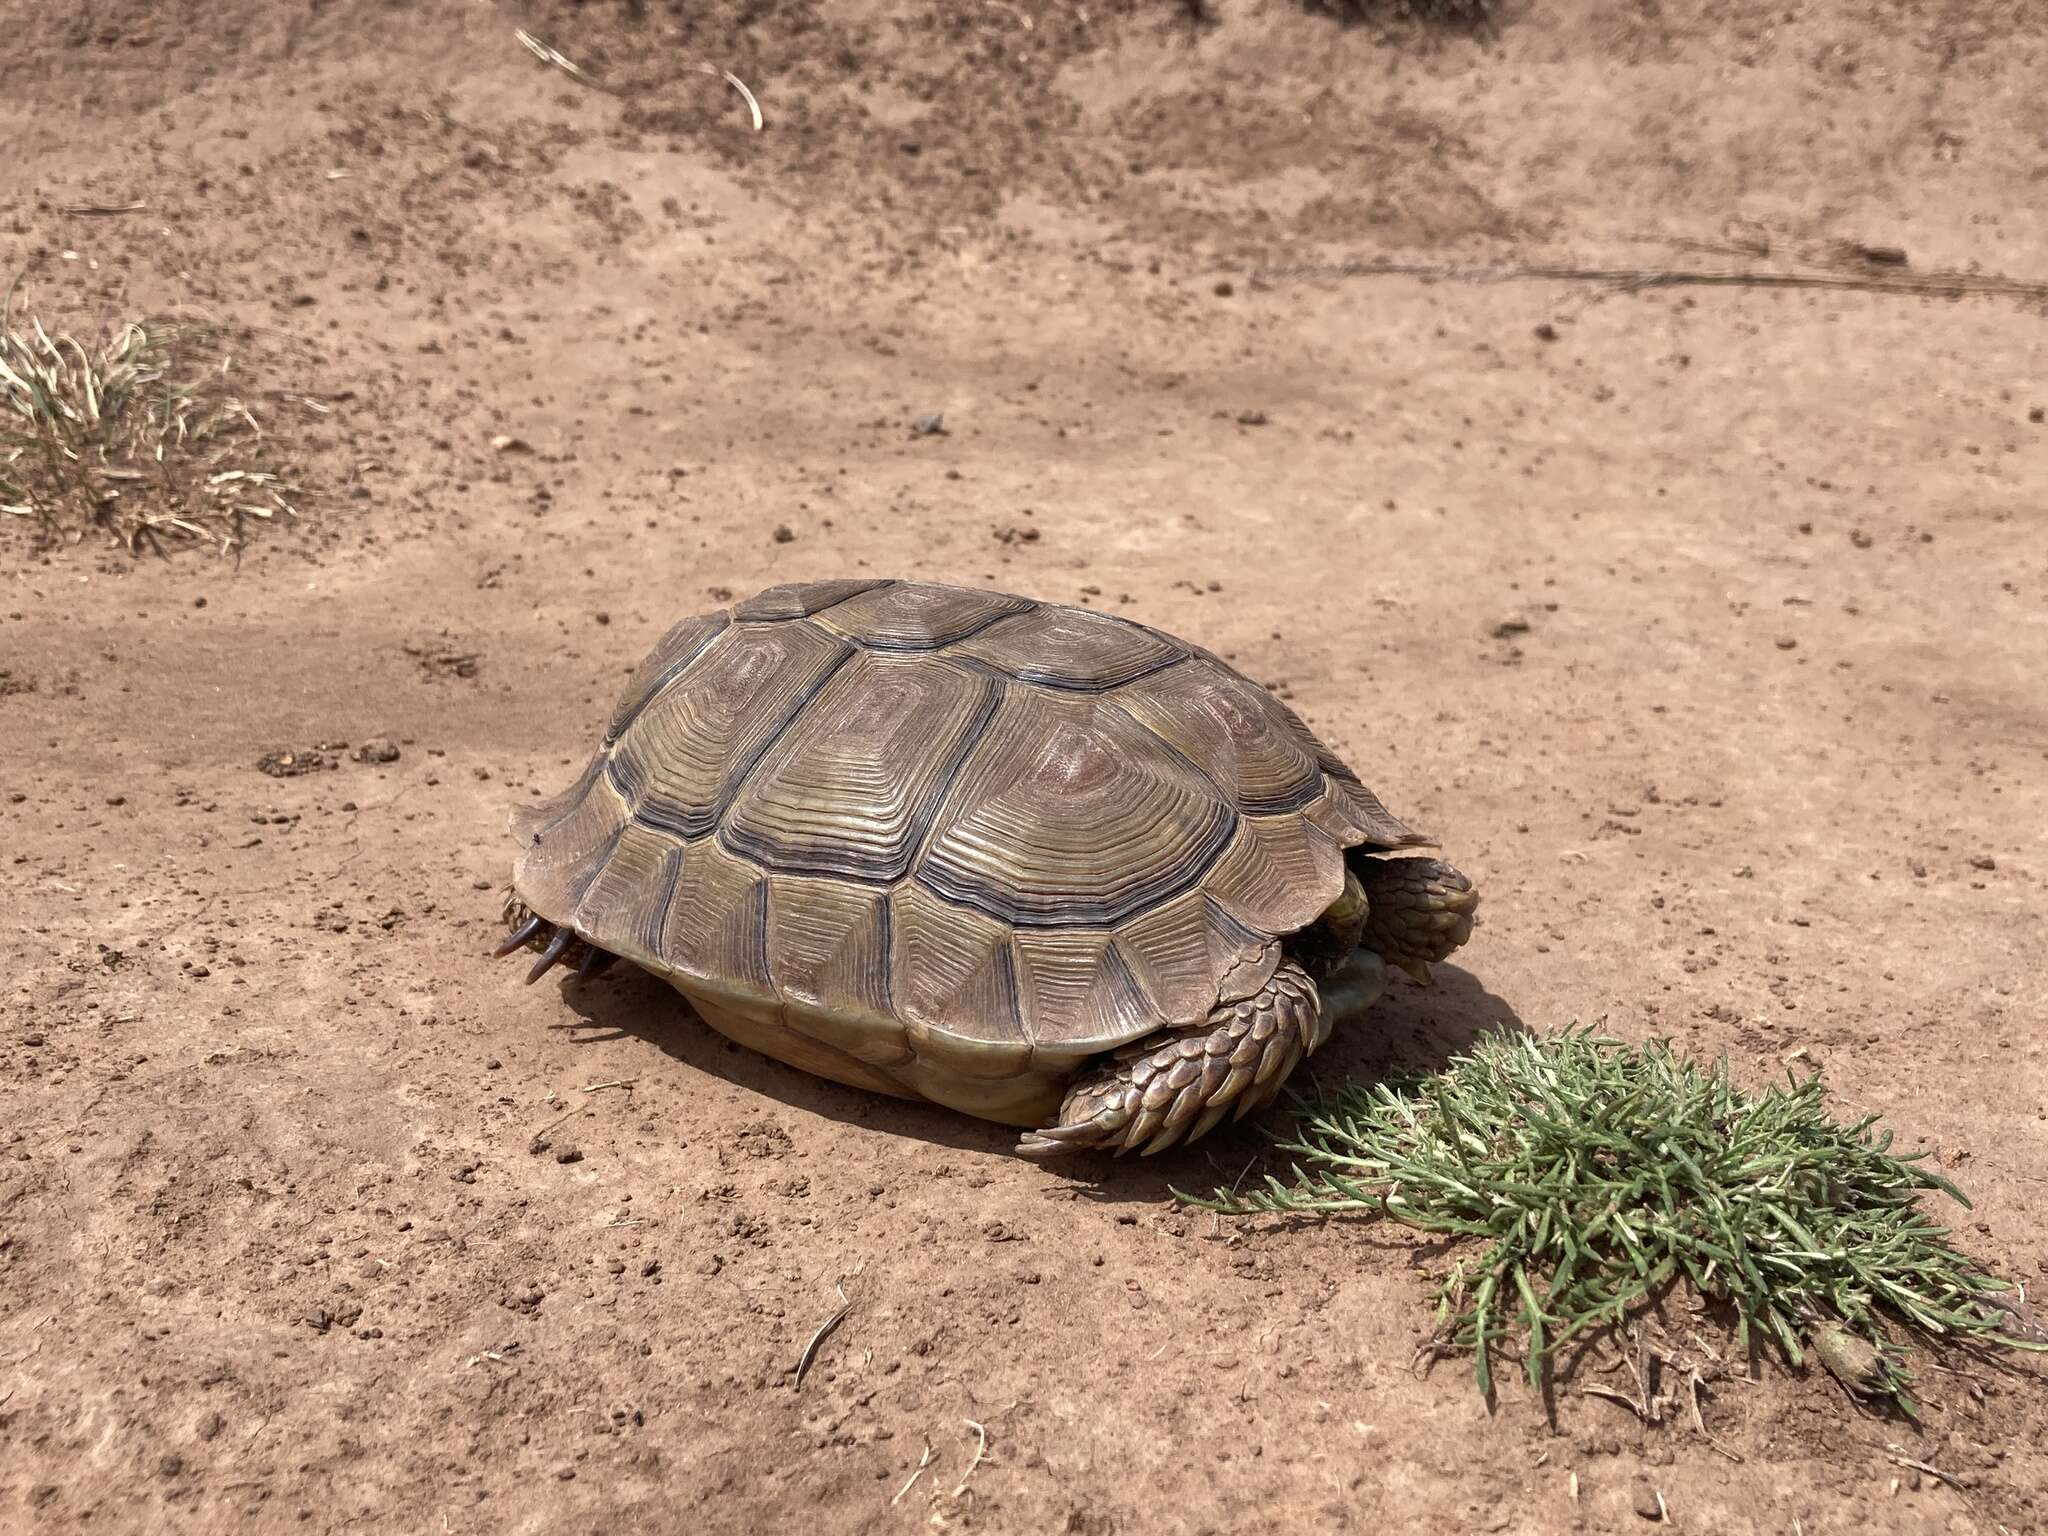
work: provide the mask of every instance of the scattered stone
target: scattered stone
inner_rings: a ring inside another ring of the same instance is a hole
[[[781,544],[787,544],[795,541],[796,533],[787,525],[776,525],[772,535],[774,542]]]
[[[258,761],[257,768],[268,776],[279,778],[292,777],[336,768],[338,764],[336,753],[346,747],[345,742],[324,742],[308,748],[281,748],[265,753]]]
[[[465,680],[475,679],[480,671],[481,653],[459,651],[449,644],[449,638],[445,633],[434,642],[404,645],[403,650],[418,662],[423,672],[430,678],[452,676]]]
[[[1227,279],[1216,283],[1212,290],[1215,296],[1226,298],[1232,296],[1234,292],[1234,285]]]
[[[919,415],[912,423],[912,435],[918,437],[941,435],[948,435],[944,426],[942,411]]]
[[[1981,871],[1994,871],[1998,867],[1995,858],[1989,855],[1977,855],[1970,859],[1971,867]]]
[[[389,738],[373,737],[366,741],[351,753],[352,760],[359,763],[370,764],[388,763],[398,760],[401,755],[400,747]]]
[[[1795,637],[1781,636],[1775,642],[1777,649],[1789,651],[1796,648],[1798,642]]]
[[[500,453],[532,453],[531,445],[523,439],[509,434],[500,434],[492,437],[490,441],[492,449]]]
[[[1238,424],[1246,426],[1262,426],[1268,424],[1269,417],[1261,410],[1246,410],[1240,412],[1236,418]]]
[[[1874,541],[1872,536],[1859,528],[1851,531],[1849,537],[1853,546],[1859,549],[1866,549],[1871,547]]]
[[[1559,338],[1559,334],[1555,326],[1551,323],[1546,321],[1537,325],[1534,329],[1534,333],[1538,339],[1547,342],[1556,342]]]
[[[1636,1488],[1633,1499],[1633,1507],[1636,1514],[1647,1521],[1660,1522],[1664,1519],[1664,1507],[1656,1489],[1647,1483],[1640,1483]]]
[[[572,1144],[558,1149],[555,1154],[555,1159],[558,1164],[572,1164],[582,1162],[584,1155],[580,1149]]]

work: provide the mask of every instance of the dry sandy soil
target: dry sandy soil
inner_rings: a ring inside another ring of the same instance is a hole
[[[1229,0],[1205,29],[1162,0],[718,0],[705,6],[32,3],[0,4],[0,263],[44,316],[71,324],[174,308],[237,326],[252,379],[327,402],[323,417],[266,394],[280,445],[319,493],[235,560],[0,543],[0,916],[0,1525],[9,1530],[1603,1531],[1643,1525],[1642,1501],[1693,1532],[2041,1531],[2048,1516],[2042,1373],[1929,1374],[1924,1425],[1861,1415],[1818,1374],[1719,1382],[1692,1426],[1647,1427],[1567,1377],[1553,1409],[1511,1380],[1489,1414],[1459,1360],[1411,1372],[1444,1252],[1369,1223],[1284,1230],[1177,1212],[1167,1189],[1236,1178],[1262,1144],[1247,1128],[1148,1165],[1024,1163],[1003,1129],[822,1084],[725,1045],[644,976],[529,988],[492,960],[511,804],[566,782],[638,656],[674,618],[775,581],[865,572],[929,576],[1099,604],[1200,640],[1273,685],[1483,886],[1482,928],[1435,990],[1401,986],[1318,1072],[1437,1060],[1489,1027],[1588,1021],[1729,1056],[1758,1085],[1802,1048],[1852,1111],[1878,1111],[1976,1197],[1959,1240],[2013,1278],[2048,1276],[2048,1076],[2039,920],[2048,889],[2048,320],[2038,302],[1829,289],[1441,281],[1342,272],[1370,260],[1898,273],[1846,245],[1899,246],[1909,267],[2048,276],[2048,24],[2027,0],[1517,0],[1485,38]],[[266,777],[265,754],[383,737],[402,755]],[[521,25],[612,89],[549,72],[514,41]],[[798,1388],[795,1362],[844,1289],[851,1308]],[[758,133],[704,61],[738,71],[767,113]]]

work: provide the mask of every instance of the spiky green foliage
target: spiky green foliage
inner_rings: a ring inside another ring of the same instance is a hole
[[[101,529],[133,549],[180,539],[238,547],[247,519],[296,514],[286,496],[292,489],[277,474],[249,463],[263,432],[234,384],[232,359],[223,354],[217,333],[201,326],[129,322],[88,340],[48,331],[37,317],[17,317],[10,294],[0,309],[0,514],[32,519],[45,543]]]
[[[1494,1034],[1435,1074],[1403,1084],[1351,1085],[1300,1112],[1296,1136],[1279,1144],[1299,1157],[1290,1184],[1268,1176],[1265,1189],[1180,1200],[1220,1213],[1365,1213],[1486,1244],[1476,1258],[1459,1262],[1436,1294],[1443,1342],[1473,1354],[1480,1389],[1491,1396],[1495,1347],[1519,1334],[1531,1382],[1539,1385],[1559,1347],[1578,1335],[1616,1323],[1681,1280],[1732,1305],[1741,1348],[1759,1334],[1797,1366],[1816,1336],[1843,1328],[1875,1345],[1886,1364],[1868,1389],[1912,1409],[1887,1322],[1917,1334],[2042,1348],[2009,1332],[2010,1313],[1994,1301],[2009,1288],[1953,1247],[1916,1198],[1932,1190],[1969,1205],[1960,1190],[1910,1156],[1896,1155],[1873,1115],[1847,1125],[1830,1117],[1818,1073],[1752,1094],[1732,1081],[1724,1061],[1703,1069],[1659,1041],[1637,1048],[1575,1028],[1547,1038]]]

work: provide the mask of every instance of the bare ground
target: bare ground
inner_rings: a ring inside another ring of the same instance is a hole
[[[1480,39],[1226,0],[1207,30],[1168,5],[775,0],[705,7],[112,4],[74,15],[14,1],[0,111],[0,263],[57,319],[197,310],[246,330],[254,375],[329,403],[324,417],[277,404],[278,438],[324,492],[237,561],[0,544],[0,804],[9,967],[0,1014],[0,1524],[11,1530],[858,1531],[1613,1530],[1655,1505],[1699,1532],[2040,1530],[2048,1428],[2038,1370],[1927,1376],[1924,1425],[1863,1416],[1821,1375],[1717,1384],[1704,1440],[1579,1391],[1609,1378],[1587,1359],[1547,1405],[1511,1381],[1489,1415],[1459,1361],[1411,1372],[1444,1252],[1379,1226],[1228,1224],[1175,1211],[1167,1187],[1229,1182],[1259,1150],[1248,1130],[1144,1166],[1024,1164],[1002,1129],[821,1084],[724,1045],[645,977],[526,989],[487,956],[508,861],[506,806],[562,784],[639,654],[676,617],[773,581],[872,571],[985,583],[1129,613],[1200,640],[1281,689],[1400,813],[1434,829],[1485,890],[1482,929],[1437,989],[1402,988],[1318,1073],[1436,1060],[1490,1026],[1585,1020],[1724,1052],[1757,1084],[1798,1051],[1974,1194],[1959,1240],[2023,1282],[2048,1275],[2048,1082],[2039,924],[2048,878],[2048,319],[2024,300],[1342,276],[1354,261],[1765,267],[1884,277],[1843,243],[1901,247],[1914,271],[2047,272],[2048,27],[2023,3],[1523,3]],[[519,25],[613,88],[583,87],[520,50]],[[331,767],[271,778],[265,754],[338,742]],[[851,1307],[798,1388],[794,1365],[842,1290]],[[740,73],[768,114],[757,136],[740,99],[700,61]]]

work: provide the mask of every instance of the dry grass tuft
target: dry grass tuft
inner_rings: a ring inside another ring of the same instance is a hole
[[[172,544],[209,544],[228,554],[243,545],[249,521],[296,516],[292,486],[263,462],[264,431],[239,388],[222,333],[212,327],[176,321],[130,321],[85,340],[61,331],[53,335],[34,315],[16,316],[12,289],[0,309],[0,513],[34,520],[39,543],[77,542],[97,531],[135,552],[167,553]]]

